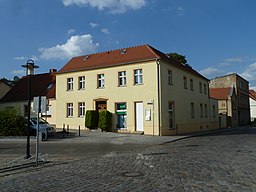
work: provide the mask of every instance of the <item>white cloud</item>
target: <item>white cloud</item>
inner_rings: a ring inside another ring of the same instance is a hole
[[[211,76],[212,77],[217,75],[223,72],[222,70],[216,68],[210,67],[207,68],[200,71],[198,72],[207,77]]]
[[[90,22],[89,25],[93,28],[98,27],[100,25],[97,23]]]
[[[182,8],[181,6],[177,8],[177,11],[179,16],[183,16],[184,15],[184,11],[185,11],[183,7]]]
[[[21,70],[23,69],[19,70],[14,70],[10,73],[13,75],[25,75],[26,71],[27,70]]]
[[[20,56],[12,58],[15,60],[21,61],[22,60],[26,60],[27,58],[23,56]]]
[[[256,63],[252,63],[254,64],[251,64],[247,67],[245,71],[240,74],[242,77],[248,81],[252,81],[256,79]]]
[[[110,33],[107,28],[103,28],[102,27],[101,32],[105,34],[110,34]]]
[[[69,35],[74,34],[76,32],[75,29],[69,29],[67,33]]]
[[[81,55],[88,53],[92,53],[92,52],[96,51],[99,46],[99,43],[93,43],[93,36],[89,34],[85,34],[80,36],[78,35],[70,37],[65,44],[57,45],[53,47],[47,48],[40,48],[39,50],[41,53],[40,58],[45,59],[69,59],[76,56]]]
[[[104,10],[105,9],[109,9],[111,13],[123,13],[127,11],[127,9],[139,9],[146,5],[146,1],[144,0],[62,0],[63,4],[66,6],[75,5],[82,6],[86,6],[88,5],[94,8],[96,8],[100,11]]]

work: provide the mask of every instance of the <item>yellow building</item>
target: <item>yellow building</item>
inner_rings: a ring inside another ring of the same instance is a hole
[[[79,127],[84,128],[85,116],[86,110],[99,110],[106,109],[113,114],[113,130],[124,132],[140,132],[150,135],[172,135],[218,128],[217,105],[217,101],[209,99],[208,79],[204,77],[193,69],[188,65],[184,65],[170,58],[163,53],[148,45],[142,45],[123,49],[115,50],[72,58],[56,75],[56,126],[61,128],[64,124],[70,128],[75,129]]]

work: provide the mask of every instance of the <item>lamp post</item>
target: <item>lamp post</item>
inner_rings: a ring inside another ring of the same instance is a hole
[[[26,64],[24,65],[20,65],[24,68],[26,68],[26,72],[28,83],[28,107],[27,124],[27,137],[26,154],[25,159],[27,159],[31,157],[30,152],[30,120],[31,104],[31,75],[34,75],[34,70],[35,68],[39,68],[40,67],[35,65],[33,60],[28,60]]]

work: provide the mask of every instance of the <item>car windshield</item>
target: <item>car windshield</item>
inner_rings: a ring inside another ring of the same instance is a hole
[[[39,124],[48,124],[48,122],[41,118],[39,118]],[[35,124],[37,124],[37,118],[35,117],[36,118],[31,118],[31,121]]]

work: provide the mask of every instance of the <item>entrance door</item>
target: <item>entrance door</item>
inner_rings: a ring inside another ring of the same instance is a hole
[[[99,112],[105,110],[107,110],[107,101],[96,101],[96,110]]]
[[[141,102],[137,102],[135,103],[135,107],[136,121],[135,119],[136,125],[136,131],[144,131],[143,124],[143,103]]]

